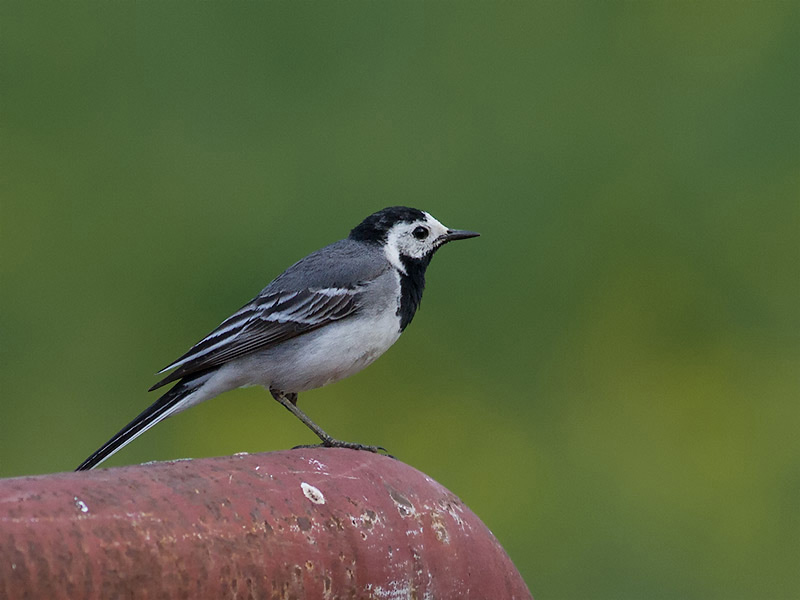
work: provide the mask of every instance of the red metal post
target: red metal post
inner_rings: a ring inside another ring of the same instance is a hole
[[[152,464],[111,469],[0,480],[0,597],[5,599],[212,598],[263,598],[332,599],[336,598],[415,599],[523,599],[531,597],[516,568],[489,530],[456,496],[424,474],[396,460],[362,451],[315,448],[261,454]]]

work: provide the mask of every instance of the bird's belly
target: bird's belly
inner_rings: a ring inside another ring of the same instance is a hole
[[[287,341],[265,351],[248,357],[255,362],[252,372],[259,373],[258,380],[249,382],[274,388],[287,392],[300,392],[320,387],[352,375],[369,365],[388,349],[400,337],[399,319],[390,310],[388,315],[379,319],[360,318],[348,319],[327,325],[320,329]]]

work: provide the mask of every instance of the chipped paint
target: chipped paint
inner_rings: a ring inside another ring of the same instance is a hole
[[[312,503],[320,505],[325,503],[325,497],[321,491],[316,487],[312,485],[305,482],[301,482],[301,488],[304,494]]]
[[[416,510],[412,502],[406,498],[403,494],[394,489],[390,489],[389,494],[402,517],[412,517],[416,516]]]
[[[386,586],[368,584],[365,589],[370,593],[370,597],[379,600],[404,600],[415,597],[413,584],[407,581],[394,580],[389,582]]]
[[[437,511],[433,511],[430,513],[431,521],[431,526],[436,536],[437,540],[445,544],[449,544],[449,535],[443,518],[443,514]]]
[[[375,524],[379,524],[380,519],[375,511],[368,509],[361,514],[360,519],[361,525],[367,529],[371,530]]]
[[[307,463],[315,469],[322,472],[327,471],[327,466],[320,461],[314,458],[309,458]]]

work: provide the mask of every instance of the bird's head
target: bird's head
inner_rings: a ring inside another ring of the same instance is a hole
[[[460,239],[465,239],[478,236],[477,232],[449,229],[428,213],[414,208],[397,206],[386,208],[369,216],[350,232],[350,239],[383,246],[386,255],[390,262],[402,272],[406,272],[406,263],[419,261],[427,264],[436,250],[448,242]]]

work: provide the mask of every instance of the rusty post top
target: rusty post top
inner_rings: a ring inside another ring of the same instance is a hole
[[[429,477],[398,460],[366,452],[344,449],[312,448],[261,454],[158,463],[77,473],[67,473],[0,480],[0,598],[155,598],[159,597],[212,598],[438,598],[531,598],[516,568],[490,531],[460,499]]]

